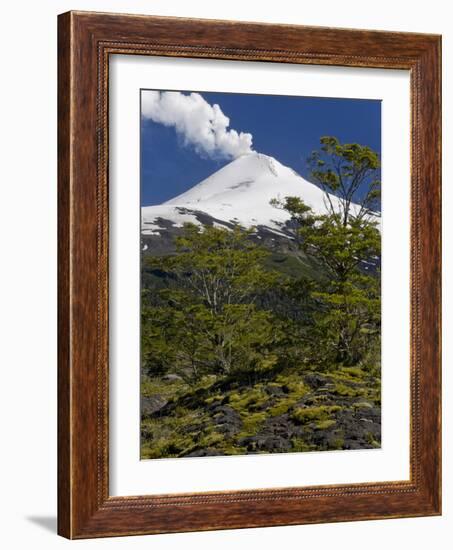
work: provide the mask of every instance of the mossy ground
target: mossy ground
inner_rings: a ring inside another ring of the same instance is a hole
[[[278,452],[298,452],[380,447],[380,380],[356,366],[322,374],[307,370],[300,373],[286,370],[275,375],[272,380],[259,381],[254,384],[222,383],[213,376],[205,377],[195,385],[189,385],[177,376],[168,378],[142,376],[142,385],[141,455],[142,459],[193,456],[226,455]],[[152,403],[148,409],[143,404]]]

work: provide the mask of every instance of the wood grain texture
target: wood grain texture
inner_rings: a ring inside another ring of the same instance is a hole
[[[59,397],[59,501],[58,533],[68,538],[76,538],[340,521],[440,514],[440,394],[440,223],[440,144],[440,37],[431,35],[187,19],[78,12],[70,12],[59,16],[59,171]],[[403,69],[411,71],[412,124],[411,189],[411,481],[190,494],[126,497],[110,497],[108,487],[108,59],[111,54],[165,55],[170,56]]]
[[[71,156],[70,147],[71,126],[70,121],[70,77],[71,73],[69,52],[70,46],[70,17],[68,15],[60,17],[58,31],[58,191],[58,532],[71,536],[70,522],[71,512],[71,450],[70,443],[71,431],[70,404],[71,386],[70,381],[71,375],[70,352],[70,286],[69,273],[70,259],[70,160]]]

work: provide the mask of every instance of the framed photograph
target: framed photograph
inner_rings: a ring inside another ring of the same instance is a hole
[[[78,12],[59,15],[58,189],[59,193],[59,402],[58,531],[67,538],[80,538],[436,515],[441,514],[440,241],[441,183],[441,38],[434,35]]]

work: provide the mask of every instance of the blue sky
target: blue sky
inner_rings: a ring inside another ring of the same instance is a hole
[[[253,149],[257,151],[274,157],[310,180],[306,159],[312,151],[318,148],[320,136],[334,135],[342,142],[356,142],[370,147],[377,152],[381,153],[381,102],[377,100],[344,99],[199,92],[210,105],[218,104],[223,113],[230,119],[230,127],[240,132],[247,132],[253,134]],[[232,160],[218,155],[211,156],[196,150],[194,146],[186,143],[174,126],[167,126],[141,116],[141,205],[159,204],[187,190]]]

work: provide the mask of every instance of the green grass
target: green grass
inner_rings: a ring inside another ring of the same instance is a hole
[[[251,388],[247,388],[241,391],[234,391],[230,393],[228,401],[229,405],[240,413],[246,410],[248,410],[267,401],[270,398],[264,390],[262,385],[258,384]]]
[[[324,430],[329,428],[335,425],[336,423],[336,421],[332,419],[328,419],[326,420],[320,420],[316,422],[316,429],[320,430]]]
[[[314,446],[307,443],[301,438],[293,438],[292,440],[291,438],[292,450],[294,452],[307,452],[312,451],[317,449]]]
[[[243,426],[241,431],[238,436],[238,439],[249,436],[255,435],[259,430],[265,421],[267,417],[266,412],[256,412],[258,413],[244,414],[242,417],[243,422]]]
[[[339,410],[341,410],[341,406],[315,406],[317,407],[298,408],[294,409],[291,414],[291,418],[297,422],[301,424],[308,423],[312,421],[322,421],[329,420],[332,414],[333,413]]]
[[[336,383],[334,392],[343,397],[354,397],[362,394],[363,393],[361,388],[357,389],[342,383]]]

